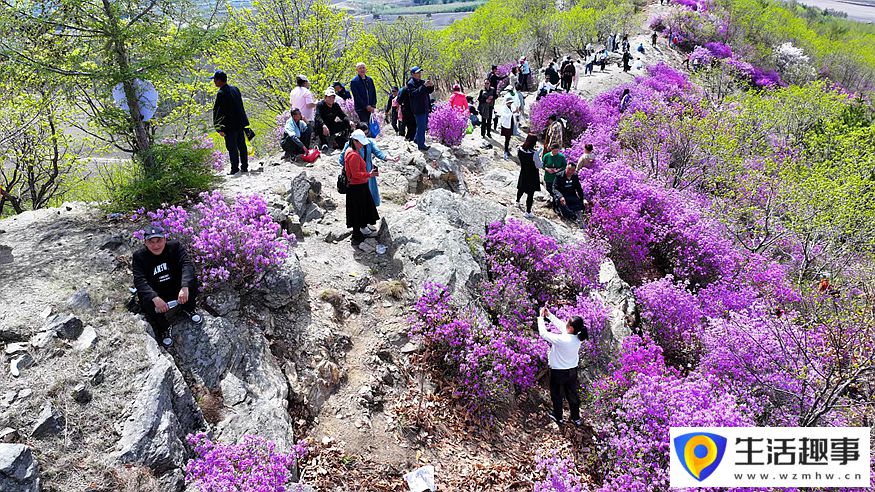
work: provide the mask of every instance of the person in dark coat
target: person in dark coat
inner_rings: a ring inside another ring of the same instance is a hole
[[[518,157],[520,164],[520,172],[517,185],[517,206],[521,208],[520,200],[525,193],[526,197],[526,218],[533,218],[531,211],[535,192],[540,191],[540,180],[538,168],[536,163],[540,162],[541,154],[540,149],[536,148],[538,140],[538,135],[529,133],[522,146],[518,147]]]
[[[431,110],[431,101],[430,96],[434,91],[434,83],[429,79],[422,81],[422,69],[415,65],[411,70],[411,78],[407,83],[407,89],[409,93],[411,110],[416,121],[416,127],[414,140],[421,152],[431,148],[425,145],[425,134],[428,123],[428,117]]]
[[[339,104],[336,104],[336,95],[333,89],[330,88],[325,91],[325,98],[316,105],[315,118],[315,127],[316,133],[319,137],[323,151],[329,151],[335,148],[342,148],[346,141],[349,137],[351,129],[351,122],[341,108]]]
[[[545,69],[545,74],[548,81],[551,85],[556,86],[560,83],[560,76],[555,67],[555,62],[551,61],[546,70]]]
[[[227,75],[222,71],[216,71],[212,78],[215,86],[219,88],[213,108],[213,125],[219,135],[223,137],[228,150],[231,167],[229,174],[234,175],[241,171],[248,172],[248,151],[244,129],[250,125],[243,103],[240,91],[235,87],[227,84]]]
[[[344,86],[340,81],[335,81],[332,86],[335,91],[336,96],[342,99],[346,100],[351,99],[352,95]]]
[[[405,128],[404,133],[406,141],[413,141],[416,131],[416,120],[412,110],[410,94],[405,84],[399,91],[398,97],[401,117]]]
[[[370,121],[370,116],[375,112],[377,104],[377,97],[374,80],[366,74],[366,65],[360,62],[356,65],[357,75],[350,83],[350,88],[353,98],[356,112],[360,121],[367,123]]]
[[[632,54],[628,51],[624,51],[622,58],[623,69],[624,73],[629,71],[631,67],[630,62],[632,58]]]
[[[552,190],[553,196],[556,204],[561,215],[570,220],[575,220],[581,227],[585,227],[582,220],[582,213],[585,207],[586,203],[580,182],[575,170],[575,165],[569,164],[566,168],[565,172],[555,177]]]
[[[573,79],[576,74],[576,68],[569,55],[563,62],[561,66],[561,88],[566,92],[570,92],[572,84]]]
[[[389,95],[385,109],[385,113],[387,116],[392,127],[398,136],[404,136],[404,127],[403,122],[399,122],[400,106],[397,99],[399,91],[398,87],[392,87],[390,95]]]
[[[166,314],[177,307],[195,322],[198,323],[203,319],[194,312],[198,288],[193,265],[184,246],[174,240],[167,240],[165,231],[161,227],[151,226],[144,231],[144,246],[132,255],[132,266],[134,281],[140,306],[147,319],[154,329],[155,339],[169,346],[172,342],[170,330],[171,324]]]
[[[348,184],[346,196],[346,226],[353,229],[352,240],[360,243],[367,237],[372,237],[376,236],[376,230],[367,226],[376,224],[379,218],[375,203],[369,185],[369,179],[379,177],[379,170],[375,165],[369,173],[365,160],[361,156],[359,152],[370,143],[365,133],[361,130],[355,130],[351,136],[351,146],[344,152],[344,171],[348,180]]]
[[[484,87],[479,93],[478,97],[479,111],[481,115],[481,138],[491,138],[492,122],[496,93],[489,80],[487,79],[484,83]]]
[[[491,70],[487,78],[489,81],[492,88],[497,91],[499,81],[506,79],[509,75],[501,76],[498,75],[498,68],[496,65],[492,65]]]

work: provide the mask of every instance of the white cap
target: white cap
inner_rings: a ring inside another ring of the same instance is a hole
[[[324,95],[327,97],[332,96],[336,96],[336,93],[333,88],[329,88],[325,90]]]
[[[353,139],[364,145],[368,145],[369,141],[366,135],[363,131],[359,129],[352,132],[351,137]]]

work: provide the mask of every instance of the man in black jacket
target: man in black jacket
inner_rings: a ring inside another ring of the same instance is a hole
[[[481,116],[481,137],[484,139],[491,137],[492,123],[492,119],[496,94],[494,89],[488,78],[484,82],[484,87],[479,93],[478,97],[479,109]]]
[[[165,231],[159,227],[150,226],[144,232],[144,247],[134,253],[132,259],[134,281],[140,305],[146,317],[155,330],[156,339],[169,346],[172,342],[170,336],[170,322],[165,314],[172,309],[178,307],[189,315],[194,322],[201,322],[201,317],[194,313],[197,293],[197,284],[193,266],[184,247],[178,241],[166,239]]]
[[[315,133],[319,136],[323,151],[329,151],[335,148],[342,148],[349,138],[351,130],[351,122],[341,108],[339,104],[336,104],[336,95],[333,88],[330,88],[325,91],[323,100],[317,103],[315,111]]]
[[[235,87],[227,84],[227,75],[222,71],[216,71],[212,78],[215,86],[219,88],[213,110],[213,124],[217,132],[224,138],[231,165],[230,175],[236,175],[239,171],[248,172],[248,152],[244,130],[250,124],[243,103],[240,91]]]
[[[583,192],[574,164],[568,164],[564,173],[556,176],[553,185],[552,193],[559,212],[567,219],[576,221],[581,228],[584,227],[582,219],[582,213],[585,207],[586,203]]]

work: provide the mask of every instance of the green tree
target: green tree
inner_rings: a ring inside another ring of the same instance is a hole
[[[433,60],[436,56],[431,39],[431,34],[421,18],[401,17],[393,23],[377,22],[371,25],[369,29],[374,39],[372,50],[371,65],[377,74],[375,78],[384,89],[393,86],[402,86],[406,81],[411,67],[415,65],[423,65],[426,60]]]
[[[331,7],[326,0],[254,0],[250,7],[230,7],[225,37],[213,49],[212,62],[245,88],[246,95],[267,110],[277,113],[288,110],[288,93],[295,85],[295,76],[302,74],[308,77],[315,91],[323,91],[333,80],[346,80],[353,76],[356,62],[367,60],[368,49],[372,42],[372,36],[366,32],[361,24],[344,11]]]
[[[154,163],[149,151],[155,129],[143,119],[136,87],[136,79],[158,83],[181,76],[180,71],[191,67],[213,36],[208,22],[200,17],[194,4],[187,1],[149,0],[120,1],[116,0],[4,0],[0,12],[0,28],[4,33],[0,46],[0,53],[44,80],[57,77],[68,84],[70,101],[89,115],[90,126],[81,126],[84,131],[121,149],[145,157],[141,160],[147,168]],[[120,110],[111,102],[111,91],[116,84],[121,84],[128,107],[127,111]]]

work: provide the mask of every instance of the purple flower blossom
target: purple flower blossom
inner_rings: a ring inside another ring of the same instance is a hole
[[[458,146],[461,142],[466,133],[469,122],[468,118],[460,112],[454,109],[447,103],[441,103],[437,105],[429,116],[428,125],[428,131],[430,136],[449,146]]]

